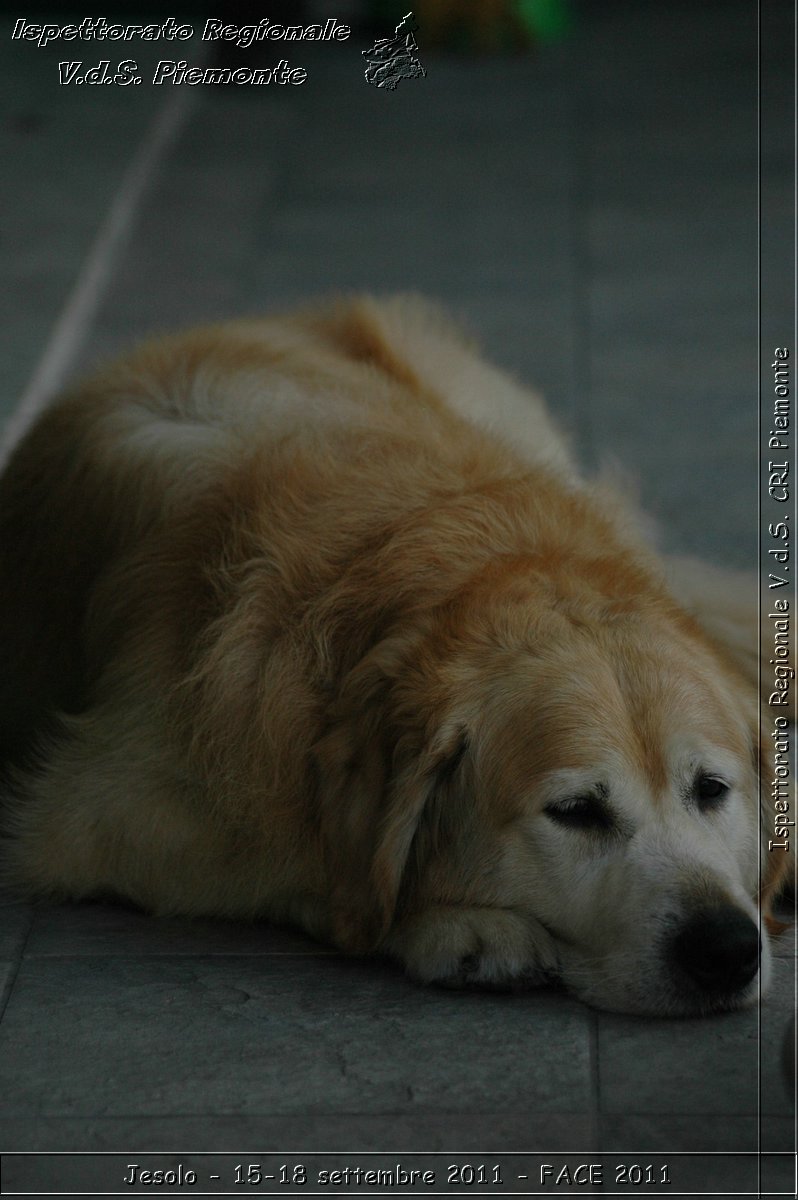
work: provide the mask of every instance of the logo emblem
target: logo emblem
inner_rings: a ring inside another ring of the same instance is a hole
[[[411,12],[405,15],[395,30],[395,37],[378,39],[370,49],[362,52],[368,63],[365,73],[367,82],[377,87],[395,90],[400,80],[426,76],[426,70],[421,64],[416,53],[418,49],[414,36],[419,27]]]

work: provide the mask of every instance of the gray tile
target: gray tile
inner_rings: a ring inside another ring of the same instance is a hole
[[[572,389],[573,333],[570,308],[573,283],[568,241],[570,172],[561,80],[544,55],[537,63],[475,60],[466,74],[458,63],[442,59],[430,89],[378,107],[348,63],[328,61],[313,87],[291,104],[255,104],[244,95],[197,94],[197,110],[169,166],[148,194],[138,215],[136,235],[120,264],[93,334],[80,359],[83,365],[156,328],[292,304],[314,294],[348,290],[423,290],[453,303],[477,304],[498,357],[548,389],[562,408],[569,406]],[[331,96],[335,96],[336,124],[329,122]],[[516,119],[498,121],[510,104]]]
[[[751,238],[756,219],[756,60],[747,15],[738,7],[724,24],[725,51],[708,48],[702,13],[693,11],[677,45],[664,12],[646,9],[645,18],[628,6],[589,23],[592,49],[580,87],[586,204],[583,213],[586,260],[583,277],[589,332],[590,419],[597,435],[596,456],[609,452],[639,472],[644,499],[669,528],[668,545],[742,565],[756,550],[755,376],[757,279]],[[615,69],[619,47],[633,45],[622,72]],[[722,480],[724,505],[716,502]]]
[[[12,901],[0,902],[0,959],[11,959],[21,952],[29,933],[33,920],[34,909],[26,904]]]
[[[29,42],[11,41],[8,21],[1,22],[0,61],[3,74],[0,132],[0,160],[15,164],[6,179],[3,195],[4,284],[0,297],[0,420],[7,416],[32,371],[130,159],[164,97],[150,87],[102,88],[102,104],[93,87],[62,87],[57,84],[57,63],[64,54],[64,43],[41,48]],[[153,60],[155,48],[145,46],[139,57],[143,68]]]
[[[0,1147],[7,1151],[168,1151],[176,1148],[235,1153],[244,1147],[378,1151],[515,1151],[527,1149],[562,1152],[591,1146],[592,1120],[588,1114],[544,1113],[531,1109],[494,1113],[489,1108],[478,1114],[453,1112],[395,1113],[388,1115],[299,1113],[291,1116],[255,1115],[209,1115],[204,1117],[72,1118],[46,1116],[26,1119],[0,1118]]]
[[[747,1012],[696,1020],[634,1022],[620,1017],[603,1016],[600,1025],[600,1107],[604,1113],[692,1113],[704,1118],[705,1114],[755,1114],[757,1110],[757,1013]]]
[[[761,1110],[768,1118],[780,1116],[789,1111],[794,1097],[794,1088],[787,1079],[784,1068],[784,1045],[789,1023],[796,1010],[796,964],[793,958],[775,958],[774,963],[774,976],[769,993],[761,1008],[758,1034],[759,1048],[759,1058],[758,1069],[760,1078]]]
[[[719,1154],[726,1152],[754,1154],[761,1150],[786,1151],[792,1148],[794,1140],[794,1123],[789,1115],[774,1116],[760,1115],[740,1116],[724,1115],[721,1119],[714,1110],[705,1112],[698,1120],[695,1115],[664,1114],[604,1113],[599,1116],[599,1148],[606,1152],[667,1152]]]
[[[0,1014],[1,1016],[5,1008],[15,974],[16,964],[7,962],[0,962]]]
[[[704,1118],[706,1114],[755,1115],[760,1111],[777,1116],[783,1114],[787,1097],[779,1057],[787,1017],[794,1009],[792,961],[777,958],[770,992],[762,1007],[708,1018],[673,1020],[638,1020],[603,1013],[599,1019],[599,1102],[602,1113],[691,1114]]]
[[[161,171],[144,197],[137,217],[135,235],[122,253],[90,339],[80,354],[79,369],[145,336],[165,329],[230,317],[248,308],[249,281],[254,267],[253,245],[259,223],[268,217],[286,149],[295,135],[296,115],[275,104],[254,107],[242,98],[195,95],[195,109],[165,171]]]
[[[620,360],[611,368],[612,380],[603,379],[594,389],[598,458],[620,461],[639,485],[641,505],[661,523],[664,548],[693,554],[743,568],[756,563],[757,530],[755,517],[757,501],[755,411],[744,392],[705,387],[699,367],[688,384],[680,386],[680,371],[667,366],[663,360],[661,373],[654,365],[668,356],[665,344],[643,350],[638,346],[629,352],[625,365]],[[663,463],[672,463],[671,470],[663,470]],[[723,504],[716,499],[722,492]]]
[[[26,949],[27,957],[93,955],[127,957],[143,955],[249,955],[284,954],[335,955],[335,951],[301,934],[266,924],[204,919],[158,918],[122,905],[86,903],[82,904],[66,904],[39,910]]]
[[[349,959],[276,956],[269,958],[30,959],[23,964],[0,1031],[0,1090],[7,1115],[173,1115],[237,1113],[432,1112],[477,1113],[489,1106],[492,1111],[586,1111],[589,1093],[587,1020],[584,1008],[558,993],[535,991],[523,996],[450,995],[411,984],[395,969]]]

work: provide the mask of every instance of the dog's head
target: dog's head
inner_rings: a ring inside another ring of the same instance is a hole
[[[384,640],[352,670],[339,696],[336,721],[320,745],[323,821],[329,833],[340,942],[352,948],[378,944],[388,930],[435,905],[509,909],[547,940],[560,977],[575,994],[601,1008],[638,1013],[698,1013],[737,1007],[754,999],[769,975],[769,950],[760,930],[759,898],[774,889],[781,862],[760,850],[757,706],[753,695],[687,617],[658,589],[629,587],[634,599],[529,568],[509,564],[486,573],[433,616]],[[535,963],[520,963],[519,973],[533,976]],[[435,979],[434,962],[419,972]]]

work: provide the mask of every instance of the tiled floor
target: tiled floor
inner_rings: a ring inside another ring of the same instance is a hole
[[[422,53],[429,75],[388,93],[365,86],[359,42],[301,50],[309,82],[297,89],[102,89],[102,97],[53,83],[60,51],[0,40],[0,158],[15,165],[4,217],[6,286],[0,290],[0,416],[10,417],[21,394],[33,405],[46,382],[152,330],[264,308],[339,289],[421,289],[443,298],[476,329],[492,356],[543,388],[590,468],[613,456],[632,472],[669,545],[739,566],[754,566],[757,541],[756,4],[585,4],[574,38],[532,57],[459,59]],[[780,947],[773,990],[761,1009],[708,1020],[646,1021],[596,1013],[553,990],[516,997],[451,994],[417,988],[391,967],[343,959],[293,933],[209,922],[154,921],[126,909],[91,905],[30,910],[12,903],[0,909],[0,1146],[5,1150],[341,1150],[573,1150],[673,1154],[684,1194],[755,1194],[757,1175],[753,1157],[676,1158],[684,1151],[788,1151],[795,1146],[794,1120],[777,1061],[783,1029],[794,1002],[795,942]],[[59,1185],[58,1163],[6,1162],[2,1187]],[[793,1164],[789,1156],[764,1160],[761,1193],[790,1194]],[[789,155],[763,162],[769,194],[790,196]],[[108,1188],[102,1162],[82,1161],[79,1191]]]

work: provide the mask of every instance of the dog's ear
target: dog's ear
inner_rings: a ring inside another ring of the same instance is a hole
[[[315,747],[318,782],[318,816],[328,875],[331,910],[331,938],[349,952],[363,953],[376,947],[390,928],[406,866],[426,809],[462,753],[463,739],[460,728],[430,730],[421,711],[413,711],[412,701],[402,691],[400,680],[407,657],[407,641],[398,638],[385,640],[348,674],[333,710],[330,727]]]
[[[759,904],[766,926],[771,934],[777,935],[789,927],[772,916],[772,906],[782,892],[791,886],[795,887],[796,864],[794,839],[791,827],[778,831],[776,817],[781,814],[776,806],[778,799],[787,800],[790,793],[790,787],[778,788],[779,780],[774,771],[774,750],[778,752],[778,739],[767,738],[763,729],[755,743],[755,756],[758,760],[761,836],[761,882]],[[788,740],[786,732],[782,740],[786,744]]]

